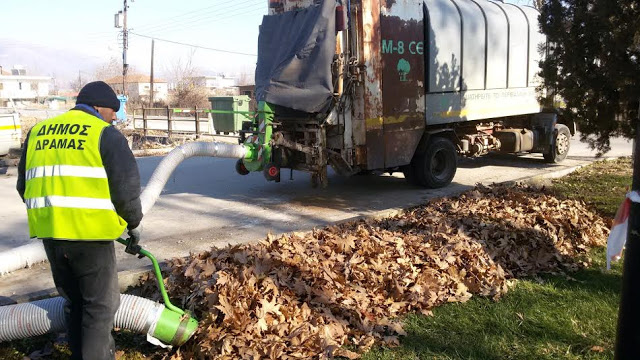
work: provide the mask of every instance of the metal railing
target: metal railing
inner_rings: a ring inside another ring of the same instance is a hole
[[[242,111],[215,110],[195,107],[191,108],[172,108],[168,106],[161,108],[144,108],[134,109],[133,116],[133,127],[137,130],[143,130],[144,136],[147,137],[150,130],[166,132],[170,139],[174,133],[187,134],[195,134],[197,139],[203,134],[214,135],[214,127],[212,114],[238,114],[244,116],[247,120],[251,120],[257,112]],[[203,123],[206,128],[207,130],[203,132]]]
[[[208,109],[195,107],[193,108],[171,108],[167,106],[162,108],[148,108],[134,109],[133,116],[133,125],[136,130],[142,130],[145,137],[149,135],[149,130],[160,131],[165,131],[170,139],[175,133],[188,134],[194,134],[198,139],[202,134],[211,133],[211,120],[207,113]],[[207,128],[207,131],[202,131],[203,125],[204,121]]]

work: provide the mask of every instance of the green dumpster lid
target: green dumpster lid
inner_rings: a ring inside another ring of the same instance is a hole
[[[209,97],[208,99],[209,101],[222,100],[250,100],[250,97],[247,95],[237,95],[235,96],[223,96]]]

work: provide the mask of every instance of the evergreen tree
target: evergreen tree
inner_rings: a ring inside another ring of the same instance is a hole
[[[621,136],[632,137],[638,120],[640,93],[640,0],[545,0],[541,7],[540,25],[549,42],[549,52],[541,65],[544,82],[543,88],[563,99],[566,104],[565,116],[577,124],[583,140],[588,142],[601,153],[610,150],[609,136]]]

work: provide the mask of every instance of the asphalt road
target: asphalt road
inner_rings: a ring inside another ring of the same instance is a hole
[[[562,173],[595,160],[595,153],[574,137],[569,157],[560,164],[546,164],[540,155],[514,156],[496,155],[473,159],[462,159],[452,184],[445,189],[429,190],[407,185],[401,173],[392,174],[357,176],[345,178],[330,174],[328,189],[311,188],[309,174],[293,172],[293,180],[289,180],[289,172],[284,172],[280,183],[266,182],[261,173],[239,176],[234,169],[235,160],[216,158],[195,158],[187,160],[178,167],[167,184],[159,200],[145,217],[141,244],[162,260],[207,250],[214,246],[242,243],[262,239],[270,232],[276,234],[287,232],[309,230],[315,227],[362,216],[370,216],[422,203],[432,198],[456,194],[480,182],[486,184]],[[15,190],[15,168],[0,170],[0,227],[0,252],[27,243],[27,229],[26,210]],[[41,264],[0,277],[0,304],[8,298],[21,300],[26,295],[51,291],[53,286],[47,265]],[[140,260],[121,251],[119,257],[119,271],[130,274],[149,264],[146,259]],[[144,185],[162,157],[148,157],[137,159]],[[613,139],[612,149],[605,157],[630,156],[632,151],[632,143],[623,139]]]

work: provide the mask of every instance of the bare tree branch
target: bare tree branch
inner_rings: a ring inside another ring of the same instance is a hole
[[[195,52],[194,48],[185,61],[181,58],[175,61],[172,66],[167,72],[169,76],[169,80],[175,87],[170,98],[170,105],[178,107],[206,107],[209,105],[208,98],[208,93],[206,87],[196,81],[197,75],[201,72],[193,65],[193,59]]]

